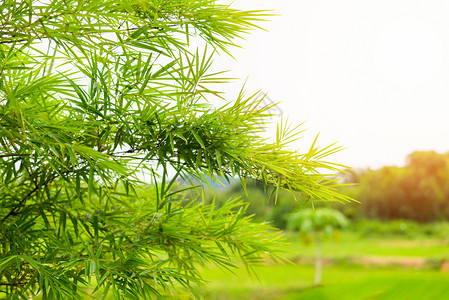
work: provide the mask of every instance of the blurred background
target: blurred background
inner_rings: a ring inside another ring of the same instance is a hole
[[[241,198],[248,202],[247,214],[261,221],[267,221],[284,232],[289,244],[285,246],[286,258],[292,262],[283,264],[268,262],[258,269],[260,279],[250,278],[244,270],[232,274],[210,267],[205,268],[204,277],[211,282],[204,295],[207,299],[449,299],[449,147],[449,1],[392,0],[366,1],[346,0],[338,1],[324,0],[302,1],[236,0],[232,6],[245,10],[272,9],[276,15],[260,25],[267,30],[254,31],[240,43],[242,47],[231,51],[235,59],[222,55],[216,59],[216,68],[230,70],[229,75],[240,79],[225,86],[226,96],[232,99],[240,90],[245,79],[245,91],[267,93],[266,101],[280,102],[275,119],[286,118],[296,125],[305,121],[306,136],[297,142],[297,149],[306,149],[320,131],[319,144],[325,146],[335,142],[347,148],[328,159],[352,167],[343,174],[335,174],[348,186],[342,186],[340,191],[359,201],[351,203],[314,202],[282,191],[276,205],[270,189],[266,190],[256,182],[248,183],[247,192],[237,183],[224,186],[213,186],[214,191],[205,195],[206,201],[215,201],[217,206],[231,198]],[[342,214],[347,221],[346,226],[338,226],[324,217],[301,223],[292,213],[312,207],[317,210],[324,207]],[[322,267],[322,280],[316,283],[317,256]],[[314,222],[321,222],[324,227],[314,227]]]
[[[206,196],[207,201],[214,201],[218,207],[231,198],[241,198],[248,202],[247,214],[260,221],[265,221],[282,230],[289,244],[285,246],[285,256],[291,263],[275,263],[269,262],[257,269],[261,281],[248,276],[244,269],[232,274],[211,267],[205,269],[205,276],[210,282],[210,289],[204,292],[207,299],[444,299],[449,298],[449,209],[449,153],[443,154],[432,151],[417,151],[408,155],[404,166],[387,166],[376,169],[354,169],[340,175],[349,186],[341,186],[341,192],[359,201],[350,203],[321,202],[317,201],[312,203],[298,194],[294,195],[282,190],[276,203],[270,189],[264,190],[263,186],[256,182],[248,183],[246,193],[238,182],[222,188],[216,186]],[[317,213],[324,208],[337,214],[342,213],[347,223],[342,227],[327,216],[312,220],[302,219],[295,226],[295,211],[303,212],[312,207]],[[315,280],[317,255],[322,259],[322,280],[318,285]]]
[[[377,168],[387,165],[403,165],[408,154],[418,150],[449,151],[449,83],[449,2],[441,0],[388,0],[368,1],[346,0],[337,1],[325,0],[235,0],[231,7],[248,10],[271,9],[274,16],[267,17],[268,21],[258,23],[264,30],[254,30],[237,43],[243,47],[230,50],[235,59],[223,54],[215,60],[215,67],[220,70],[229,70],[228,76],[241,79],[222,87],[230,100],[239,92],[244,82],[248,94],[262,89],[274,102],[279,102],[284,117],[297,124],[306,121],[303,129],[308,129],[305,139],[298,141],[298,148],[308,147],[310,141],[320,131],[320,143],[324,145],[337,142],[347,149],[335,155],[332,160],[353,167],[368,167]]]

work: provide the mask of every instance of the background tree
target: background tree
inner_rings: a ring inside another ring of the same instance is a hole
[[[364,217],[384,219],[407,219],[422,222],[436,221],[449,218],[449,155],[437,153],[433,151],[416,151],[408,156],[406,165],[402,167],[388,166],[375,170],[365,170],[355,175],[350,180],[359,182],[358,186],[344,192],[360,201],[360,204],[355,205],[358,217]],[[349,209],[349,206],[344,209]]]
[[[300,192],[308,197],[345,200],[349,198],[336,192],[336,183],[317,170],[337,171],[339,166],[323,161],[324,157],[340,149],[333,146],[318,148],[314,144],[304,153],[290,150],[289,144],[297,138],[298,129],[280,123],[274,142],[261,138],[269,107],[260,105],[261,99],[242,94],[217,109],[206,101],[221,94],[210,85],[225,81],[221,73],[209,72],[215,52],[228,52],[235,39],[255,26],[254,22],[266,15],[260,11],[239,11],[210,0],[176,0],[152,1],[130,0],[57,0],[53,1],[5,0],[0,3],[0,237],[0,292],[9,299],[28,299],[37,293],[45,299],[69,299],[84,297],[83,293],[113,294],[115,298],[146,299],[162,293],[172,293],[182,288],[192,293],[202,281],[197,269],[199,265],[211,262],[226,268],[234,267],[232,256],[237,255],[249,267],[262,261],[264,256],[278,258],[278,234],[265,225],[254,223],[244,214],[247,205],[233,200],[217,209],[195,197],[184,197],[182,190],[173,190],[177,178],[203,180],[204,176],[241,179],[244,186],[246,178],[252,178],[265,184]],[[151,185],[142,185],[143,173],[151,180]],[[206,45],[202,51],[194,49],[194,45]]]
[[[335,238],[338,234],[338,230],[348,225],[348,221],[342,213],[335,209],[323,207],[315,209],[309,208],[303,209],[296,213],[290,215],[287,221],[287,230],[298,231],[306,236],[307,239],[313,239],[316,248],[315,259],[315,273],[314,282],[316,285],[320,285],[322,281],[322,240],[325,235]]]

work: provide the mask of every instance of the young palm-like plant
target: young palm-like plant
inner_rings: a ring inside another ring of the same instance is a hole
[[[313,198],[330,195],[336,199],[348,200],[335,190],[335,183],[317,170],[337,171],[340,167],[322,160],[340,148],[332,146],[321,149],[314,145],[304,153],[290,150],[289,143],[295,139],[298,131],[281,123],[275,142],[271,143],[260,136],[270,112],[255,96],[245,97],[243,91],[238,97],[219,108],[212,107],[207,100],[222,95],[211,87],[226,80],[221,73],[212,73],[210,69],[215,52],[229,52],[238,37],[255,27],[254,23],[267,15],[262,11],[239,11],[211,0],[52,0],[5,0],[0,3],[0,294],[9,299],[28,299],[37,295],[45,299],[72,299],[85,297],[85,293],[113,295],[115,299],[147,299],[184,289],[194,294],[202,280],[197,266],[212,262],[224,268],[235,267],[233,257],[237,256],[250,268],[268,256],[276,260],[279,253],[278,233],[265,224],[254,223],[244,213],[246,206],[239,202],[230,202],[218,209],[195,198],[186,199],[179,187],[175,189],[177,179],[205,181],[203,176],[246,179],[251,178],[276,187],[299,191]],[[193,45],[205,45],[205,50],[195,50]],[[144,185],[142,178],[150,180],[150,184]]]
[[[318,208],[316,209],[308,208],[300,211],[289,216],[287,223],[287,229],[305,234],[307,238],[311,238],[314,240],[316,249],[315,256],[315,272],[314,283],[319,286],[322,282],[322,241],[325,234],[331,237],[335,237],[338,232],[338,230],[348,225],[348,220],[342,213],[334,209],[328,208]]]

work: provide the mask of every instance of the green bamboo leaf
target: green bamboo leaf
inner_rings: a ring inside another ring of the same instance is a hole
[[[93,165],[91,164],[89,169],[88,192],[89,199],[91,199],[94,188],[95,176],[95,169]]]
[[[206,149],[205,145],[203,141],[200,137],[196,132],[197,131],[193,130],[191,132],[194,137],[196,140],[200,145],[203,149]]]

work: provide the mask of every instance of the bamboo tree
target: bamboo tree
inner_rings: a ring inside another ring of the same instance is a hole
[[[0,291],[7,299],[28,299],[36,294],[45,299],[70,299],[112,294],[115,299],[148,299],[183,289],[195,295],[202,280],[197,267],[211,262],[225,268],[235,268],[234,256],[240,258],[250,270],[267,257],[275,260],[279,258],[279,235],[270,226],[253,222],[244,215],[246,204],[232,200],[219,209],[203,204],[200,197],[186,198],[177,180],[204,180],[204,176],[242,179],[251,178],[276,187],[301,192],[312,198],[323,198],[343,201],[349,199],[336,192],[336,182],[318,171],[337,171],[341,166],[327,162],[324,158],[340,149],[332,145],[321,149],[314,144],[305,152],[290,150],[289,144],[298,137],[299,130],[284,123],[280,124],[276,140],[272,143],[261,137],[271,112],[255,95],[245,96],[244,92],[218,109],[208,104],[210,97],[223,97],[211,85],[227,81],[224,74],[210,71],[214,55],[219,52],[229,52],[239,37],[256,27],[255,22],[267,17],[267,12],[236,10],[209,0],[57,0],[53,1],[5,0],[0,3],[0,233]],[[152,179],[149,184],[143,183],[143,174]],[[204,43],[204,49],[191,50]]]

